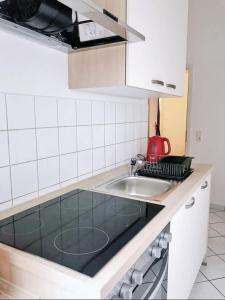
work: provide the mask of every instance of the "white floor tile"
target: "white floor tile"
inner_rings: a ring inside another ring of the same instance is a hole
[[[214,230],[216,230],[220,235],[225,236],[225,223],[217,223],[215,224],[211,224],[210,227],[211,228]]]
[[[225,262],[217,256],[207,257],[207,266],[202,266],[200,270],[207,279],[210,280],[216,279],[220,278],[225,277]]]
[[[222,254],[220,255],[225,254],[225,238],[223,237],[217,237],[213,238],[209,238],[208,241],[208,245],[211,250],[216,254],[218,254],[216,255]]]
[[[208,281],[206,277],[200,272],[199,272],[195,282],[196,283],[204,282]]]
[[[221,278],[223,279],[213,280],[212,283],[223,295],[225,295],[225,278]]]
[[[225,211],[219,211],[214,213],[216,214],[216,215],[224,219],[225,221]]]
[[[199,283],[196,283],[193,288],[189,299],[224,299],[224,298],[220,292],[209,282],[203,282]]]
[[[215,256],[215,253],[209,249],[207,249],[207,257],[214,256]]]
[[[221,258],[224,262],[225,260],[225,254],[221,255],[218,256]]]
[[[215,230],[210,227],[209,226],[208,233],[208,237],[210,238],[214,237],[218,237],[222,235]],[[221,223],[216,223],[219,224]]]
[[[214,208],[210,208],[210,213],[213,213],[221,211],[221,210]]]
[[[209,223],[212,224],[217,223],[221,223],[225,222],[225,220],[218,216],[214,213],[210,213],[209,218]]]

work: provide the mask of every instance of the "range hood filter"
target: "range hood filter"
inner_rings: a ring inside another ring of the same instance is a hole
[[[60,2],[55,0],[8,0],[8,10],[9,14],[17,23],[25,25],[33,29],[41,31],[48,33],[58,33],[64,30],[69,27],[72,23],[72,10],[68,7]]]
[[[30,39],[38,41],[65,52],[71,52],[75,50],[86,50],[90,48],[94,48],[99,47],[130,42],[137,42],[145,40],[144,36],[120,20],[105,9],[100,7],[90,0],[4,0],[0,0],[0,26],[8,30],[24,35]]]

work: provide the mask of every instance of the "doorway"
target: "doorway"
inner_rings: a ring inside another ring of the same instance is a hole
[[[149,101],[149,136],[153,136],[157,134],[157,131],[159,131],[162,137],[167,137],[170,141],[172,150],[171,155],[177,155],[181,156],[186,154],[187,136],[187,128],[188,106],[188,101],[189,79],[189,71],[187,70],[185,74],[185,83],[184,96],[177,98],[165,98],[161,99],[155,98],[151,98]]]

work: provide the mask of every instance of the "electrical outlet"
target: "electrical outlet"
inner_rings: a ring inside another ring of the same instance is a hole
[[[196,142],[201,142],[202,140],[202,131],[196,131]]]

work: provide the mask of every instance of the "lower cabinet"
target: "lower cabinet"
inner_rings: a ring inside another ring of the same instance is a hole
[[[208,232],[209,207],[210,205],[210,196],[211,176],[209,176],[196,191],[193,195],[180,210],[171,221],[172,242],[170,246],[168,276],[168,299],[188,299],[199,270],[207,252]]]

